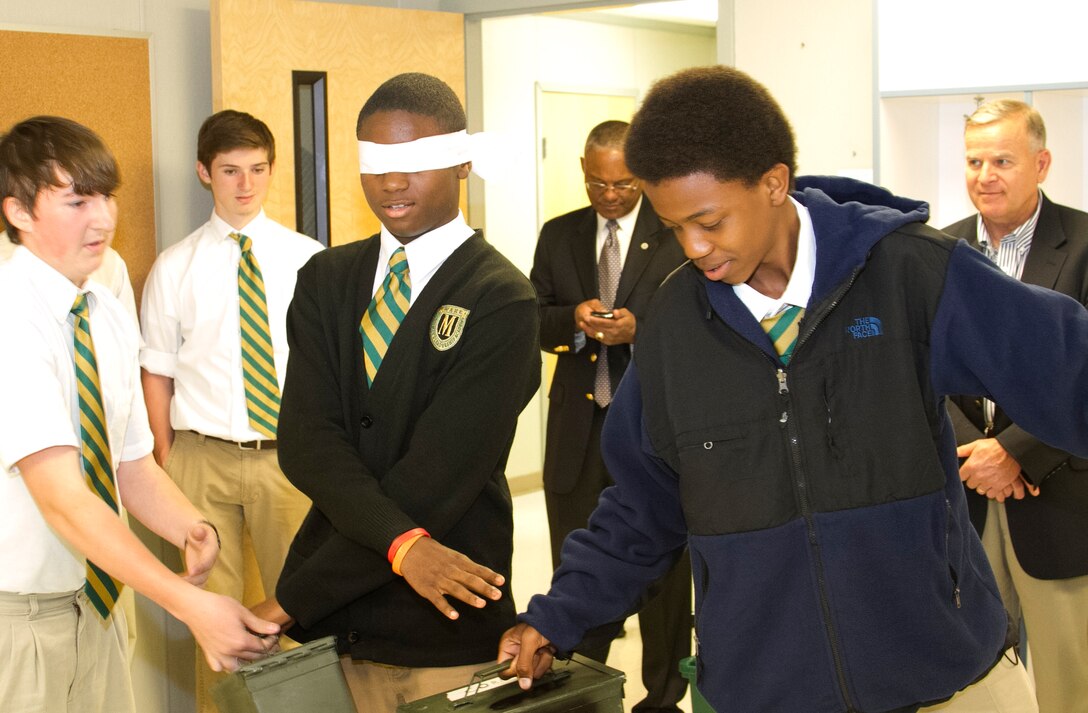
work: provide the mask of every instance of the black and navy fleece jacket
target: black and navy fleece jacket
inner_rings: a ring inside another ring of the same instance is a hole
[[[534,597],[522,617],[563,649],[572,649],[586,629],[629,612],[644,586],[662,574],[685,543],[690,547],[695,581],[700,690],[718,713],[817,713],[906,711],[947,698],[986,674],[1006,648],[1007,618],[979,540],[968,520],[951,427],[943,404],[947,393],[985,393],[1002,405],[1016,422],[1059,448],[1088,455],[1088,312],[1072,299],[1009,279],[971,248],[923,225],[928,206],[849,179],[805,178],[793,196],[810,210],[816,237],[816,277],[792,360],[784,367],[761,327],[728,285],[709,281],[690,265],[678,271],[658,291],[640,331],[634,360],[612,404],[602,440],[605,459],[617,485],[606,491],[588,526],[568,537],[549,595]]]

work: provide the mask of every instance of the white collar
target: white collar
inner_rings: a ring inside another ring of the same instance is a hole
[[[66,322],[77,295],[81,293],[90,293],[89,308],[93,311],[97,300],[101,299],[99,292],[105,290],[98,283],[88,278],[81,287],[77,287],[73,282],[21,244],[16,246],[11,258],[12,269],[27,276],[33,287],[44,299],[49,313],[60,323]]]
[[[757,320],[777,314],[787,305],[807,306],[810,298],[815,275],[816,259],[816,251],[815,236],[810,214],[807,208],[790,196],[790,200],[794,206],[799,219],[797,254],[793,268],[785,290],[779,298],[773,298],[763,294],[746,284],[732,286],[735,293]]]
[[[269,220],[266,215],[263,206],[258,214],[251,219],[246,225],[239,229],[235,228],[213,211],[210,222],[216,235],[225,240],[227,239],[234,240],[229,237],[232,233],[240,233],[245,235],[253,240],[261,234],[265,223]]]
[[[436,269],[466,240],[476,232],[467,225],[459,209],[456,217],[449,222],[411,240],[408,244],[403,244],[382,225],[380,233],[381,246],[379,256],[380,274],[384,275],[388,268],[388,261],[397,248],[404,248],[408,262],[410,275],[421,278],[432,273]],[[413,287],[413,296],[417,291]],[[413,285],[418,283],[414,280]]]
[[[632,210],[623,216],[616,219],[619,229],[624,235],[628,236],[632,235],[638,216],[644,196],[640,194],[638,199]],[[604,235],[606,230],[607,219],[595,212],[597,220],[597,236]]]

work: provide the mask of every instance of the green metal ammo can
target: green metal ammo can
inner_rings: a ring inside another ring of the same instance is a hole
[[[508,667],[505,663],[477,673],[467,686],[398,706],[397,713],[491,713],[498,710],[507,713],[623,713],[623,685],[626,677],[622,672],[575,653],[569,661],[556,661],[551,671],[536,681],[530,691],[522,691],[515,682],[489,677]]]
[[[339,660],[334,637],[329,636],[244,666],[212,687],[211,694],[221,713],[299,713],[305,711],[319,711],[323,713],[355,713],[355,708]]]

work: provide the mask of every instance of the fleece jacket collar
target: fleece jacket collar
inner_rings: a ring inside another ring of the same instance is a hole
[[[806,176],[797,178],[793,197],[810,211],[816,242],[816,268],[809,309],[818,304],[865,262],[870,251],[883,237],[909,223],[928,221],[929,207],[927,203],[894,195],[885,189],[853,179],[830,176]],[[706,285],[707,297],[714,312],[743,336],[776,360],[777,356],[766,334],[729,285],[700,278]]]

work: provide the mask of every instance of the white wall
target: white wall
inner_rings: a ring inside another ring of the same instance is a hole
[[[1065,0],[1036,0],[1029,4],[1019,0],[992,0],[982,3],[971,0],[877,0],[880,41],[879,56],[880,90],[886,92],[1050,84],[1085,81],[1088,70],[1083,48],[1084,30],[1088,23],[1088,3]]]
[[[844,174],[867,177],[873,166],[872,90],[873,86],[872,0],[829,0],[817,3],[806,0],[786,0],[770,3],[759,0],[733,0],[734,65],[767,86],[793,125],[798,147],[799,174]],[[726,20],[720,16],[719,26]]]

